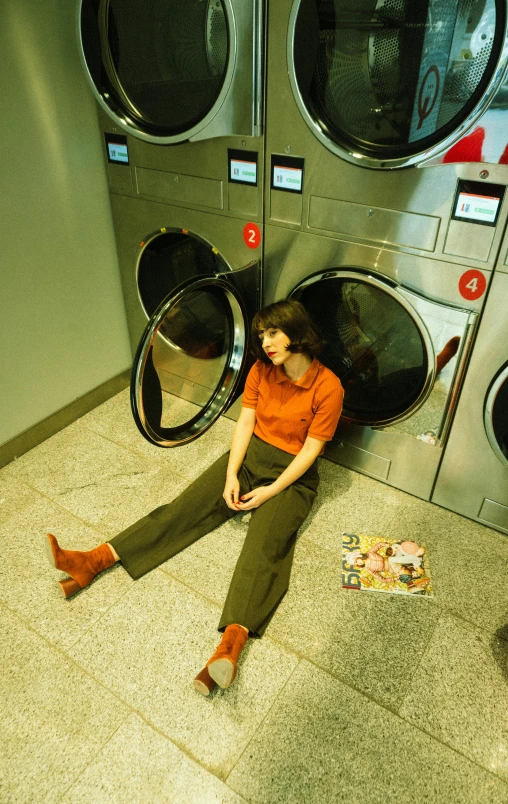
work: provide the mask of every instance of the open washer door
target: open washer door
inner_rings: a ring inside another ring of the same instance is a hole
[[[131,407],[138,429],[147,440],[160,447],[172,447],[188,443],[206,432],[241,392],[249,364],[247,349],[251,315],[247,311],[235,274],[242,275],[242,283],[254,279],[258,272],[258,263],[253,263],[241,271],[229,273],[227,279],[222,276],[192,278],[175,289],[159,306],[150,320],[140,341],[134,361],[131,378]],[[197,407],[177,398],[179,378],[187,387],[190,382],[195,386]]]
[[[78,0],[78,39],[85,73],[97,100],[110,117],[126,131],[142,139],[159,144],[172,144],[184,141],[231,135],[259,135],[261,122],[261,69],[262,27],[261,0],[147,0]]]

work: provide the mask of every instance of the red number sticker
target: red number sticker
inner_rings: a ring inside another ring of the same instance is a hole
[[[249,248],[253,249],[257,248],[260,244],[261,240],[261,233],[259,227],[254,223],[250,223],[252,222],[246,224],[243,230],[243,238],[245,243]]]
[[[485,292],[487,283],[485,276],[481,271],[472,269],[465,272],[461,277],[459,281],[459,291],[462,297],[468,300],[475,300],[480,298]]]

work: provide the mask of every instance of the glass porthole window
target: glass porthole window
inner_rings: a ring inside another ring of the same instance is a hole
[[[384,426],[401,420],[408,416],[423,403],[429,394],[433,368],[428,362],[432,349],[425,327],[409,304],[389,286],[359,273],[341,271],[317,275],[307,280],[294,290],[292,296],[301,301],[326,338],[327,345],[318,358],[339,377],[344,388],[344,415],[358,424]]]
[[[486,399],[484,417],[486,433],[490,443],[497,457],[504,465],[508,467],[508,364],[498,373],[490,388]]]
[[[190,442],[204,433],[226,409],[238,386],[246,357],[246,313],[241,297],[230,283],[218,277],[203,277],[187,281],[161,303],[150,320],[140,341],[134,361],[131,380],[131,407],[136,424],[144,437],[156,446],[169,447]],[[178,391],[192,384],[195,403],[187,402]]]
[[[223,0],[147,0],[143,2],[127,2],[123,0],[82,0],[80,16],[80,31],[83,54],[91,81],[101,103],[123,121],[132,132],[143,138],[168,142],[191,130],[204,119],[217,102],[225,81],[229,62],[230,40],[226,10]]]
[[[356,0],[352,3],[341,0],[295,0],[291,17],[288,45],[289,72],[297,102],[306,121],[318,138],[333,151],[347,159],[371,167],[395,167],[416,163],[419,154],[430,155],[445,143],[454,141],[451,135],[481,112],[486,96],[494,94],[502,74],[498,64],[507,59],[504,54],[506,15],[506,3],[499,0]]]

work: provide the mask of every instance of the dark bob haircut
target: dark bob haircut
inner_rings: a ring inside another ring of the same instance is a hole
[[[263,349],[259,335],[262,331],[272,328],[281,330],[290,340],[287,350],[293,353],[305,353],[312,357],[318,354],[326,343],[319,332],[302,304],[295,300],[286,299],[274,303],[260,310],[254,317],[252,324],[252,350],[256,358],[260,359],[267,363],[271,362]]]

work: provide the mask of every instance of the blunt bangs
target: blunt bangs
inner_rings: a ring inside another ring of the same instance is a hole
[[[288,351],[295,353],[305,353],[312,357],[318,354],[326,342],[301,303],[295,300],[285,299],[267,306],[254,315],[251,332],[252,351],[256,358],[269,363],[270,361],[263,349],[259,337],[260,332],[271,328],[278,329],[285,333],[290,341]]]

